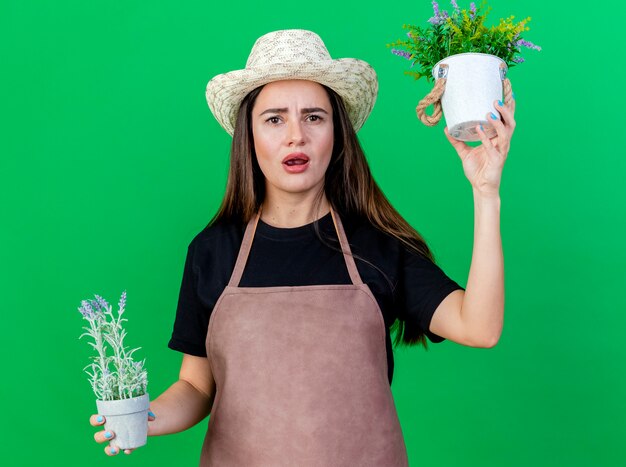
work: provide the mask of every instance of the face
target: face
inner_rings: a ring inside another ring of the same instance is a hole
[[[331,158],[333,146],[333,121],[332,108],[328,95],[323,86],[315,82],[300,80],[287,80],[273,82],[265,85],[257,97],[252,112],[253,140],[258,162],[266,181],[266,197],[270,199],[293,195],[303,196],[316,194],[323,190],[325,173]]]

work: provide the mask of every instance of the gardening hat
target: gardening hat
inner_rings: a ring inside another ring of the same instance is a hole
[[[275,81],[291,79],[311,80],[329,87],[342,97],[355,132],[360,129],[369,115],[374,105],[378,89],[377,77],[373,68],[366,62],[352,58],[332,59],[321,38],[313,32],[299,29],[273,31],[258,38],[252,48],[244,69],[233,71],[215,76],[208,83],[206,90],[206,99],[213,114],[224,129],[232,136],[240,104],[247,94],[259,86]]]

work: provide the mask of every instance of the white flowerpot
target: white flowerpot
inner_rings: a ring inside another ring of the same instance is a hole
[[[495,129],[486,117],[491,111],[499,117],[499,113],[493,106],[494,101],[503,100],[503,87],[502,83],[506,69],[502,72],[500,66],[505,62],[496,56],[482,53],[464,53],[450,56],[438,62],[433,69],[433,75],[436,80],[440,75],[440,64],[448,64],[445,88],[441,101],[442,107],[449,133],[455,138],[462,141],[476,141],[480,139],[475,127],[482,124],[487,136],[491,138],[497,135]],[[444,66],[442,73],[446,71]]]
[[[150,405],[149,395],[146,394],[141,396],[129,399],[115,400],[107,401],[97,400],[97,413],[105,416],[105,429],[115,432],[115,438],[111,440],[111,444],[119,449],[133,449],[147,444],[148,417],[149,403]]]

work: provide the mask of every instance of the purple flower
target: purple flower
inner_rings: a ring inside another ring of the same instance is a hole
[[[88,301],[84,300],[82,301],[81,302],[81,307],[78,308],[78,310],[84,318],[90,320],[94,318],[96,314],[93,309],[91,305]]]
[[[471,2],[470,5],[470,15],[472,19],[475,17],[476,13],[476,6],[474,2]]]
[[[88,300],[89,303],[93,310],[96,315],[99,314],[103,313],[104,310],[100,304],[97,300]]]
[[[519,47],[520,46],[526,47],[535,50],[540,51],[541,49],[542,48],[538,46],[529,41],[528,41],[521,39],[514,44]]]
[[[414,36],[411,32],[407,32],[407,37],[411,38],[409,39],[414,39],[416,41],[423,41],[424,39],[424,38],[418,35],[419,36]]]
[[[122,294],[121,298],[118,305],[120,309],[124,309],[126,302],[126,292],[125,290]]]
[[[448,14],[445,10],[442,15],[437,17],[433,17],[428,20],[429,23],[433,25],[440,25],[444,23],[448,17]]]
[[[107,301],[100,296],[99,295],[95,295],[98,307],[102,309],[108,309],[109,305]],[[94,303],[92,300],[92,304]]]
[[[439,7],[437,2],[435,1],[437,0],[433,0],[432,3],[435,17],[439,17],[440,13],[439,12]]]
[[[512,61],[515,63],[521,63],[525,62],[525,59],[521,57],[516,57],[515,59],[514,57]]]
[[[460,11],[460,9],[456,1],[455,0],[451,0],[451,4],[453,7],[456,13],[459,13]]]
[[[434,12],[434,16],[429,19],[428,22],[433,25],[438,25],[442,24],[447,16],[447,12],[444,11],[444,16],[440,15],[439,7],[438,3],[434,0],[432,2]]]
[[[407,59],[409,59],[411,58],[411,54],[408,52],[396,49],[392,49],[391,52],[392,54],[403,57]]]

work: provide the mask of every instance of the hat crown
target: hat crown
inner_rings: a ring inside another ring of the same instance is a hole
[[[246,68],[252,68],[266,66],[274,64],[303,63],[313,63],[323,61],[331,61],[332,59],[320,36],[311,31],[295,29],[270,32],[258,38],[253,47],[246,63]]]
[[[299,29],[291,29],[270,32],[258,38],[253,45],[244,69],[236,70],[214,76],[208,83],[206,89],[207,102],[215,117],[225,130],[232,136],[235,131],[239,109],[244,98],[253,90],[270,82],[295,79],[314,81],[335,91],[344,102],[348,115],[355,131],[359,130],[369,115],[376,100],[378,89],[378,83],[375,71],[367,62],[353,58],[332,59],[320,36],[311,31]]]

